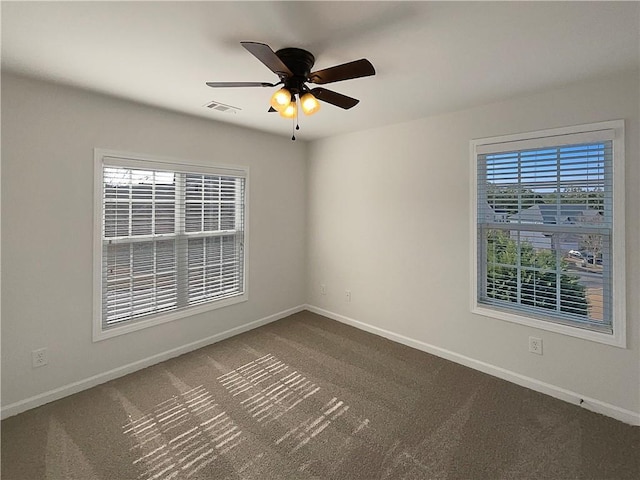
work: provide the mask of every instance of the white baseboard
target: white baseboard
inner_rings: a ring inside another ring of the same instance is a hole
[[[312,305],[306,305],[305,308],[310,311],[388,339],[454,362],[533,390],[582,407],[591,411],[608,416],[634,426],[640,426],[640,412],[635,412],[550,384],[511,371],[497,366],[493,365],[432,345],[332,312]]]
[[[0,417],[3,419],[87,389],[164,361],[198,349],[250,330],[286,317],[306,309],[305,305],[300,305],[211,336],[149,357],[63,386],[31,397],[2,407]]]

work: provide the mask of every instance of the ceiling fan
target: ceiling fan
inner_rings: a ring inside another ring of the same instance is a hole
[[[279,82],[275,83],[261,82],[206,82],[208,86],[216,88],[223,87],[274,87],[280,85],[283,86],[272,95],[270,112],[278,112],[285,118],[296,118],[298,111],[296,96],[300,102],[300,108],[307,116],[315,113],[320,107],[318,100],[331,104],[344,109],[349,109],[360,103],[357,99],[320,87],[310,89],[306,84],[307,82],[321,85],[351,79],[375,75],[375,70],[372,64],[366,59],[362,59],[320,70],[311,73],[316,58],[309,52],[299,48],[284,48],[275,52],[266,44],[255,42],[241,42],[241,45],[279,77]]]

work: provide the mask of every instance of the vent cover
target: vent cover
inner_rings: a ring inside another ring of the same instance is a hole
[[[228,105],[216,101],[212,101],[204,105],[208,108],[214,110],[215,110],[226,113],[232,113],[234,114],[241,110],[240,108]]]

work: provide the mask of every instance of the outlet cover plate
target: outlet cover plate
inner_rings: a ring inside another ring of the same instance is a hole
[[[542,340],[541,338],[533,337],[529,337],[529,352],[541,355],[543,354],[543,345]]]
[[[33,368],[41,367],[48,364],[48,352],[46,348],[40,348],[42,349],[32,350],[32,364]]]

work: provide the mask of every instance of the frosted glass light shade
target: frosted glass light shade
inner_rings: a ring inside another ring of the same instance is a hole
[[[275,109],[280,112],[290,105],[291,101],[291,93],[285,88],[281,88],[272,95],[270,102],[271,106]]]
[[[320,105],[317,99],[310,93],[305,93],[301,98],[301,107],[303,112],[307,115],[311,115],[315,113],[320,109]]]
[[[280,115],[283,117],[287,118],[291,118],[295,117],[297,110],[297,105],[295,99],[292,100],[285,108],[280,111]]]

